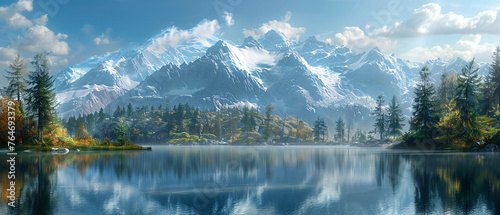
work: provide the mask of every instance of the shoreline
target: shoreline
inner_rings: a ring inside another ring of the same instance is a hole
[[[120,151],[131,150],[129,151],[138,150],[148,150],[148,148],[140,145],[134,144],[135,145],[115,146],[46,146],[26,145],[28,146],[21,145],[16,147],[15,152],[19,152],[27,150],[31,150],[39,152],[48,152],[52,151],[52,148],[66,148],[70,150],[71,151],[78,151],[76,150],[85,151]],[[6,152],[11,152],[7,150],[6,150]],[[4,149],[0,149],[1,150],[5,150],[6,148]]]

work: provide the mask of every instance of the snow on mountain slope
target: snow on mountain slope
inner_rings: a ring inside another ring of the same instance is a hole
[[[285,51],[294,45],[293,42],[289,41],[283,33],[275,31],[276,30],[271,30],[266,33],[258,38],[257,41],[261,44],[263,48],[271,52],[280,52]]]
[[[460,74],[464,66],[469,64],[470,62],[467,61],[461,58],[457,58],[455,59],[448,60],[440,59],[430,60],[421,65],[424,66],[428,66],[431,72],[431,78],[437,83],[440,81],[441,73],[445,71],[448,72],[454,71]],[[478,74],[481,76],[485,76],[488,74],[489,70],[489,63],[487,63],[475,62],[475,68],[479,69]]]
[[[130,102],[133,106],[150,105],[161,105],[167,102],[171,104],[188,103],[201,108],[211,110],[220,108],[226,105],[236,105],[242,102],[256,104],[262,109],[269,104],[274,105],[276,113],[299,115],[308,119],[314,119],[320,113],[330,120],[334,120],[329,111],[343,109],[347,105],[360,112],[367,112],[374,104],[374,100],[367,96],[359,96],[344,87],[339,73],[334,73],[327,67],[311,66],[295,51],[291,49],[285,38],[275,32],[269,32],[257,41],[251,38],[247,38],[242,46],[238,47],[224,41],[220,41],[208,49],[205,56],[189,64],[178,66],[171,64],[164,67],[147,78],[136,87],[110,104],[105,110],[109,112],[115,110],[117,106],[126,106]],[[273,46],[268,43],[271,50],[267,50],[260,46],[262,40],[272,38],[276,39],[276,35],[279,40],[274,40],[285,46]]]
[[[459,70],[468,62],[461,59],[447,60],[438,59],[424,63],[419,63],[402,60],[392,55],[385,54],[376,48],[363,53],[354,53],[347,47],[328,44],[311,37],[300,43],[291,42],[282,33],[272,30],[258,38],[247,37],[241,46],[235,46],[230,42],[213,38],[194,38],[173,48],[164,44],[161,39],[170,33],[166,30],[142,45],[133,45],[115,52],[92,58],[69,68],[57,76],[58,90],[58,98],[61,103],[59,110],[63,117],[96,111],[103,106],[108,113],[114,111],[118,105],[125,106],[130,103],[135,106],[150,105],[165,105],[167,101],[171,104],[186,103],[205,109],[213,110],[225,106],[248,104],[256,105],[262,110],[268,104],[274,105],[276,114],[298,116],[311,123],[318,117],[326,118],[328,123],[333,123],[339,116],[368,126],[372,124],[369,114],[374,106],[376,97],[382,93],[388,101],[394,94],[400,98],[406,115],[410,113],[414,85],[419,78],[419,70],[426,65],[432,70],[434,79],[438,82],[441,71]],[[487,72],[488,64],[479,63],[480,73]]]
[[[61,104],[58,108],[59,114],[63,117],[81,113],[90,113],[105,107],[111,101],[134,87],[154,72],[158,70],[163,66],[171,63],[177,65],[191,62],[202,56],[205,52],[207,48],[214,44],[218,39],[214,37],[204,38],[194,37],[189,41],[177,44],[176,48],[162,42],[164,38],[169,36],[173,29],[166,29],[142,45],[132,44],[127,47],[114,52],[90,58],[82,63],[74,65],[59,73],[55,77],[55,84],[58,102]],[[102,100],[98,95],[106,95]],[[91,103],[94,105],[88,105],[85,103]],[[101,91],[108,91],[106,94]]]
[[[142,105],[146,100],[150,104],[158,105],[164,104],[167,99],[174,103],[187,103],[204,108],[217,108],[224,104],[233,104],[243,100],[255,103],[260,96],[266,91],[262,81],[258,75],[260,69],[258,65],[265,65],[270,66],[275,64],[275,57],[264,50],[256,48],[238,48],[224,41],[220,41],[206,51],[206,55],[191,63],[178,66],[171,64],[165,66],[147,78],[136,87],[106,107],[107,112],[114,110],[118,105],[122,106],[131,103],[137,106]]]

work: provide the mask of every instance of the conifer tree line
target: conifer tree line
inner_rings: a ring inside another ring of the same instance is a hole
[[[155,140],[165,135],[169,138],[182,138],[193,140],[212,139],[216,140],[253,142],[290,137],[314,141],[329,141],[328,126],[324,119],[318,118],[311,127],[301,120],[292,116],[282,117],[272,114],[274,108],[270,105],[266,106],[264,115],[251,107],[225,107],[216,111],[202,111],[188,104],[179,104],[172,107],[168,102],[163,105],[134,107],[130,104],[123,106],[118,106],[112,114],[106,114],[102,108],[93,113],[70,117],[63,121],[57,117],[54,87],[54,81],[50,74],[50,67],[46,52],[34,56],[29,70],[25,59],[19,55],[10,63],[6,77],[8,84],[2,90],[2,105],[8,100],[15,101],[17,110],[16,118],[20,123],[16,124],[16,138],[22,142],[37,143],[57,142],[57,138],[67,134],[80,139],[90,137],[89,133],[105,132],[101,138],[110,137],[124,143],[128,139]],[[375,120],[373,131],[379,139],[400,138],[406,142],[414,144],[430,143],[447,144],[464,144],[469,145],[478,141],[492,142],[498,134],[500,115],[500,46],[493,53],[488,75],[480,77],[473,59],[459,71],[431,71],[425,66],[420,71],[420,78],[414,89],[413,109],[410,119],[405,119],[402,114],[401,105],[396,96],[392,96],[388,103],[382,94],[376,100],[376,105],[372,115]],[[332,140],[340,142],[364,141],[370,139],[370,135],[360,129],[352,130],[349,118],[340,117],[334,122]],[[431,79],[431,72],[442,72],[439,82],[436,86]],[[403,133],[404,124],[409,124],[409,132]],[[148,128],[148,124],[157,125],[155,130]],[[112,131],[106,131],[109,126]]]
[[[31,63],[34,69],[30,72],[25,61],[19,54],[9,65],[6,77],[8,84],[2,90],[3,99],[11,99],[15,101],[17,105],[18,114],[21,120],[15,123],[20,126],[16,130],[17,140],[21,143],[25,142],[34,143],[42,143],[44,133],[49,133],[53,134],[60,130],[57,125],[58,121],[55,111],[56,103],[54,89],[54,81],[51,76],[49,62],[47,58],[47,53],[41,53],[35,55]]]
[[[404,135],[402,139],[411,144],[453,144],[470,145],[476,142],[481,141],[485,143],[498,143],[500,139],[499,125],[500,117],[500,47],[497,47],[493,54],[489,72],[482,80],[478,73],[479,68],[475,67],[475,59],[472,60],[462,67],[461,71],[457,72],[453,71],[442,73],[440,82],[436,91],[436,88],[430,79],[431,71],[426,67],[422,68],[420,72],[420,80],[415,89],[415,95],[412,116],[410,120],[410,132]]]
[[[402,131],[404,124],[405,119],[402,112],[401,105],[398,101],[396,96],[394,94],[388,107],[389,108],[385,108],[384,105],[385,100],[383,95],[379,95],[376,102],[376,106],[374,111],[371,115],[375,117],[374,129],[375,128],[373,132],[378,134],[380,139],[383,140],[387,137],[395,138],[402,135]]]
[[[136,108],[130,103],[124,106],[117,106],[112,114],[106,114],[102,108],[99,112],[70,117],[63,122],[70,136],[74,136],[79,129],[79,124],[84,123],[88,131],[96,137],[101,137],[100,133],[108,126],[115,126],[119,120],[126,122],[128,130],[127,135],[132,141],[147,142],[168,140],[181,139],[191,142],[196,142],[204,139],[208,140],[234,142],[260,142],[287,137],[299,138],[303,140],[312,139],[312,130],[304,121],[290,116],[283,118],[272,114],[273,106],[267,105],[265,114],[260,114],[256,108],[247,106],[239,107],[226,106],[216,111],[202,111],[187,103],[171,106],[167,100],[165,105],[154,106],[144,105]],[[113,134],[105,135],[114,138]]]
[[[127,132],[126,124],[122,122],[113,127],[113,133],[116,137],[117,142],[113,143],[107,139],[102,143],[98,140],[91,137],[85,125],[89,126],[89,130],[94,130],[96,123],[105,121],[105,115],[102,109],[99,113],[86,115],[86,119],[81,119],[81,115],[77,120],[73,117],[68,120],[65,125],[71,124],[69,133],[75,138],[68,138],[67,130],[62,127],[62,120],[58,118],[56,111],[56,102],[54,88],[54,80],[50,74],[50,64],[47,53],[40,53],[35,55],[31,62],[32,70],[30,71],[25,60],[19,55],[10,63],[6,78],[9,83],[1,90],[2,96],[0,99],[1,110],[0,129],[8,129],[6,105],[10,100],[16,104],[15,111],[15,140],[16,145],[49,145],[53,146],[82,145],[121,145],[128,143],[128,137],[123,134]],[[6,136],[1,135],[1,145],[6,147],[7,143]]]

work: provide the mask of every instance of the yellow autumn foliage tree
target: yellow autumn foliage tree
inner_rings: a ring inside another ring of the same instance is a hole
[[[13,99],[6,97],[1,97],[0,100],[0,148],[8,147],[8,142],[10,141],[17,145],[22,145],[23,143],[22,130],[23,132],[23,121],[24,117],[19,108],[19,103]],[[9,139],[12,133],[15,138],[12,142],[12,138]],[[14,128],[13,133],[11,128]]]

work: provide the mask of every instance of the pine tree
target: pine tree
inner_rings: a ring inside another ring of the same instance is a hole
[[[194,110],[190,120],[189,127],[189,133],[192,135],[199,135],[201,130],[199,124],[199,112],[198,110]]]
[[[184,108],[185,106],[181,104],[179,104],[176,109],[175,105],[174,108],[174,119],[177,124],[176,126],[176,130],[178,133],[183,132],[185,131],[184,126],[183,119],[184,121],[185,113]]]
[[[345,133],[345,124],[340,116],[337,122],[336,120],[336,129],[335,127],[336,134],[335,136],[337,141],[342,142],[344,141]]]
[[[384,98],[383,100],[383,95],[379,95],[376,102],[376,106],[374,111],[371,116],[375,116],[375,122],[374,126],[375,128],[375,132],[378,132],[380,135],[380,140],[383,140],[384,136],[384,134],[386,131],[386,117],[383,108]]]
[[[29,76],[28,87],[27,92],[28,100],[28,109],[30,112],[30,116],[34,118],[37,122],[37,127],[38,141],[42,142],[42,137],[43,131],[46,126],[53,121],[54,117],[55,109],[55,95],[53,87],[54,81],[49,73],[49,67],[47,58],[45,54],[37,54],[34,58],[33,64],[35,71],[31,72]]]
[[[458,123],[457,127],[459,131],[459,133],[465,137],[467,141],[474,141],[471,139],[475,136],[479,135],[479,129],[477,123],[477,114],[476,110],[477,96],[477,92],[479,88],[479,83],[480,81],[477,73],[479,69],[474,67],[474,58],[470,63],[462,68],[462,73],[458,80],[458,84],[456,88],[456,92],[455,101],[456,102],[455,109],[458,113]]]
[[[99,113],[99,120],[98,118],[99,123],[103,123],[106,118],[106,114],[104,113],[103,108],[100,108]]]
[[[314,122],[313,129],[313,133],[316,141],[325,141],[326,134],[327,130],[327,126],[324,120],[319,118]]]
[[[68,119],[68,120],[66,124],[67,131],[70,136],[74,136],[77,130],[76,129],[76,123],[77,125],[76,117],[74,116],[70,116]]]
[[[167,124],[165,129],[168,136],[170,136],[170,133],[175,130],[176,130],[176,126],[177,124],[174,117],[173,113],[167,112],[164,117],[164,119]]]
[[[256,123],[255,116],[256,112],[254,108],[250,109],[249,108],[245,106],[243,110],[243,116],[241,120],[241,121],[243,125],[243,131],[249,133],[249,132],[253,132],[255,129]]]
[[[118,104],[117,108],[113,113],[113,117],[115,118],[119,118],[121,115],[121,108]]]
[[[87,130],[91,132],[95,129],[95,115],[92,113],[91,113],[86,116],[86,123],[88,128]]]
[[[221,117],[221,113],[217,113],[217,114],[214,120],[215,120],[214,127],[214,135],[219,139],[223,138],[222,137],[222,132]]]
[[[27,75],[28,71],[27,66],[24,62],[24,59],[18,54],[14,60],[14,61],[9,64],[9,70],[7,70],[7,76],[4,77],[9,81],[8,85],[3,88],[3,94],[8,97],[16,99],[19,103],[19,109],[23,114],[22,99],[22,95],[26,89],[27,85],[25,79]]]
[[[127,108],[127,116],[128,118],[132,118],[133,112],[133,108],[131,103],[128,103]]]
[[[266,131],[265,135],[266,139],[269,139],[271,135],[271,128],[270,124],[271,118],[271,112],[274,108],[273,106],[269,105],[267,105],[266,108]]]
[[[494,98],[493,85],[491,80],[491,76],[487,75],[489,76],[484,77],[486,78],[480,89],[482,97],[480,104],[481,103],[482,104],[481,109],[481,115],[485,115],[488,117],[492,117],[494,112],[495,107],[494,106]]]
[[[232,137],[237,134],[238,128],[238,122],[240,119],[240,111],[238,108],[234,108],[232,112],[231,113],[229,121],[228,131],[227,133]]]
[[[498,46],[493,54],[493,61],[490,68],[490,72],[489,75],[491,80],[491,84],[492,98],[491,96],[492,101],[492,105],[494,109],[498,110],[500,105],[500,46]]]
[[[438,112],[435,108],[436,106],[436,102],[435,98],[436,92],[433,84],[430,79],[430,72],[428,67],[423,67],[420,72],[420,76],[421,80],[417,85],[415,89],[415,96],[413,108],[413,116],[411,120],[411,130],[416,132],[420,132],[424,135],[429,136],[437,123],[439,121]]]
[[[128,129],[127,125],[124,121],[120,119],[120,120],[116,125],[115,129],[117,137],[117,144],[120,146],[124,145],[127,141],[128,143],[128,139],[126,135],[128,131]]]
[[[455,95],[456,81],[457,83],[458,74],[454,71],[450,71],[452,72],[443,72],[441,76],[441,82],[438,88],[437,94],[438,100],[437,102],[438,104],[437,108],[439,108],[443,114],[443,117],[446,117],[450,108],[449,105],[452,99],[453,99]]]
[[[402,131],[401,131],[404,125],[401,123],[405,120],[402,115],[402,111],[400,105],[397,101],[396,96],[394,95],[389,106],[388,113],[388,124],[387,122],[388,130],[388,134],[394,137],[402,135]]]
[[[126,110],[124,106],[120,111],[119,113],[119,117],[125,117],[126,113]]]

